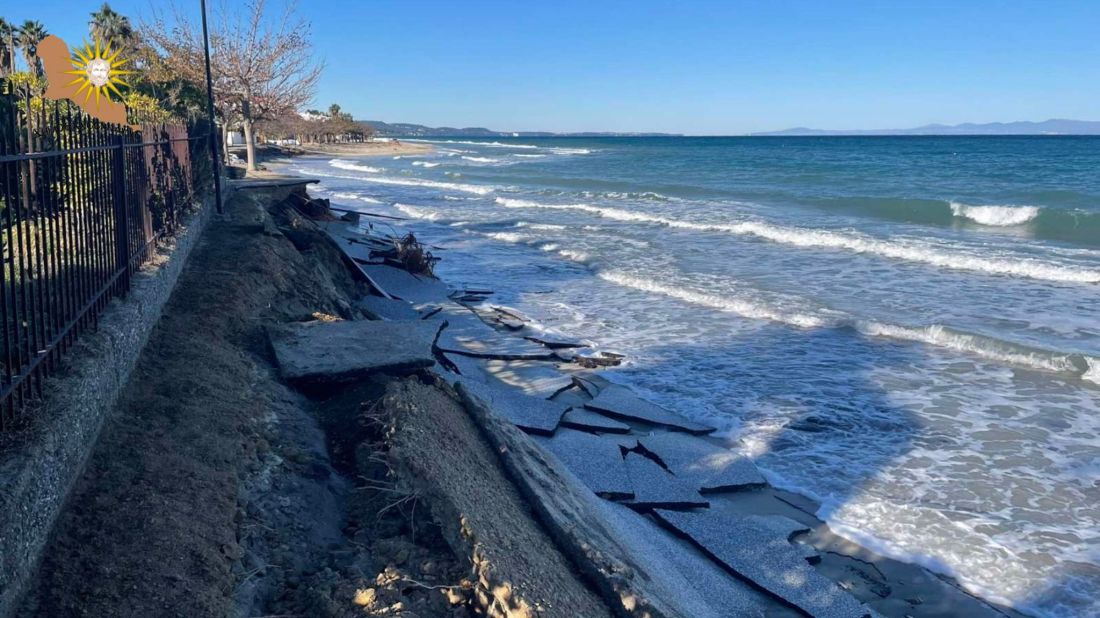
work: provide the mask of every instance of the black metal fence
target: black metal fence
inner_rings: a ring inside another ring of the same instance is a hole
[[[140,131],[95,120],[69,102],[37,99],[0,81],[0,279],[0,328],[0,431],[25,421],[27,402],[42,396],[44,379],[58,368],[60,361],[83,331],[94,326],[109,301],[128,292],[133,273],[151,257],[150,247],[161,237],[174,233],[185,211],[196,206],[212,178],[208,145],[210,130],[206,125],[143,125]]]

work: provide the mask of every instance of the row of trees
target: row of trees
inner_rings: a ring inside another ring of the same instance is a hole
[[[310,23],[297,17],[293,0],[272,9],[266,0],[224,0],[213,7],[210,25],[211,66],[214,104],[224,139],[230,130],[240,128],[246,138],[248,169],[255,169],[255,137],[260,126],[267,133],[284,133],[309,139],[351,139],[365,134],[349,116],[337,110],[322,121],[305,119],[297,112],[311,101],[324,64],[313,58]],[[188,2],[188,12],[171,2],[151,0],[151,17],[135,26],[106,3],[90,16],[89,33],[93,39],[111,42],[113,47],[122,47],[136,69],[124,102],[138,121],[153,122],[200,117],[205,114],[206,88],[201,20]],[[48,33],[40,22],[29,21],[18,27],[0,21],[0,69],[10,82],[26,84],[36,96],[42,94],[42,68],[36,56],[37,45]],[[19,72],[16,61],[18,50],[27,68]]]
[[[332,104],[326,112],[311,109],[302,114],[295,113],[274,117],[262,123],[260,130],[267,139],[293,139],[301,143],[345,143],[364,142],[372,136],[374,129],[365,123],[355,120],[350,113],[343,112],[339,104]]]

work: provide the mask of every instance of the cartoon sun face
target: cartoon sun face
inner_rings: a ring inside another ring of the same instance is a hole
[[[134,72],[118,68],[128,63],[130,59],[119,59],[121,49],[116,50],[112,55],[110,42],[105,46],[97,39],[94,49],[85,41],[83,49],[72,48],[72,64],[74,69],[65,73],[78,76],[66,86],[81,84],[76,94],[86,90],[84,99],[86,103],[94,92],[97,108],[101,96],[110,101],[112,91],[121,101],[122,95],[117,86],[130,86],[118,76],[131,74]]]

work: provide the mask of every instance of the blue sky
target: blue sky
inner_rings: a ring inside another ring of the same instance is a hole
[[[1100,121],[1100,1],[910,1],[846,2],[839,0],[798,1],[512,0],[302,0],[298,11],[312,21],[317,54],[328,64],[317,94],[317,107],[337,101],[358,118],[452,126],[486,126],[499,130],[610,131],[660,131],[696,134],[735,134],[800,126],[820,128],[902,128],[925,124],[1070,118]],[[0,0],[0,14],[9,20],[40,19],[54,33],[73,40],[86,33],[87,16],[101,1],[31,3]],[[148,12],[149,0],[117,0],[111,6],[132,16]]]

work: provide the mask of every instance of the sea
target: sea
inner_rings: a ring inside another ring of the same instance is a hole
[[[623,365],[604,374],[679,413],[716,425],[731,448],[753,458],[772,484],[818,501],[820,518],[835,532],[878,552],[953,577],[966,591],[1037,617],[1100,616],[1100,137],[1038,136],[1028,137],[669,137],[436,139],[431,154],[359,159],[295,158],[287,168],[323,181],[314,192],[345,208],[407,218],[370,223],[381,232],[413,230],[441,260],[436,271],[444,280],[494,289],[492,302],[517,309],[542,327],[627,356]]]

